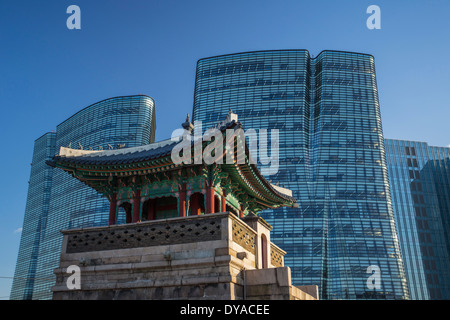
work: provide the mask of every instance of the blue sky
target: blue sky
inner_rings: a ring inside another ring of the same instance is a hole
[[[449,122],[450,54],[450,2],[445,0],[414,1],[346,0],[314,1],[218,0],[87,1],[83,0],[9,1],[1,0],[0,5],[0,67],[1,149],[0,166],[2,170],[0,223],[0,299],[8,299],[12,282],[15,266],[23,221],[34,140],[46,132],[56,129],[56,125],[86,106],[109,97],[142,93],[153,97],[156,102],[157,140],[166,139],[192,109],[196,60],[204,57],[237,52],[270,49],[308,49],[314,57],[322,50],[342,50],[374,54],[375,59],[384,135],[389,138],[425,141],[432,145],[445,146],[450,144]],[[68,30],[66,9],[71,3],[81,7],[81,30]],[[374,4],[381,8],[381,30],[370,30],[366,27],[367,7]]]

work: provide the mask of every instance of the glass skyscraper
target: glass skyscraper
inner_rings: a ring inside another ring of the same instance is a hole
[[[202,121],[204,130],[221,121],[230,109],[237,114],[245,129],[268,129],[277,129],[279,133],[279,167],[276,173],[266,176],[271,181],[292,190],[300,205],[299,209],[287,208],[265,211],[262,215],[274,228],[271,236],[274,242],[286,251],[285,264],[291,267],[293,284],[302,285],[311,284],[318,285],[321,299],[408,299],[409,295],[397,235],[390,196],[373,55],[325,50],[313,59],[306,50],[272,50],[231,54],[200,59],[197,64],[193,112],[193,121]],[[373,276],[367,268],[376,265],[380,272],[380,288],[368,284],[368,278]]]
[[[450,148],[430,146],[424,142],[385,139],[392,199],[398,233],[408,284],[412,299],[450,299],[450,224]]]
[[[36,280],[34,276],[36,272],[37,260],[39,252],[39,244],[45,229],[43,225],[46,220],[48,215],[53,172],[52,168],[47,165],[46,161],[51,159],[55,153],[56,133],[46,133],[35,141],[32,162],[26,206],[26,213],[22,229],[19,251],[19,257],[16,265],[15,276],[12,287],[11,298],[18,299],[31,299],[33,291],[34,284]]]
[[[54,170],[44,163],[56,154],[61,146],[77,149],[88,149],[133,147],[153,143],[155,135],[155,108],[153,98],[143,95],[134,95],[107,99],[88,106],[57,126],[56,133],[48,133],[36,140],[33,155],[33,159],[22,235],[10,299],[51,299],[52,295],[51,288],[56,280],[52,270],[58,266],[62,240],[60,230],[96,226],[108,225],[109,202],[90,188],[60,170]]]

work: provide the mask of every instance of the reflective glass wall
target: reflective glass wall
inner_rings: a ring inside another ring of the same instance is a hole
[[[424,142],[385,139],[392,199],[399,238],[409,287],[412,299],[450,299],[450,258],[449,246],[450,178],[450,149],[443,147],[433,147]]]
[[[55,153],[56,139],[56,133],[46,133],[35,141],[32,159],[28,193],[26,202],[25,217],[22,229],[19,251],[16,266],[10,299],[25,300],[31,299],[34,285],[43,280],[36,278],[36,269],[41,240],[44,234],[49,208],[53,171],[45,162],[53,157]]]
[[[41,235],[35,260],[35,266],[33,275],[23,268],[16,272],[16,277],[36,279],[28,295],[24,295],[22,286],[13,284],[11,299],[51,299],[52,294],[50,289],[55,280],[53,270],[58,266],[62,240],[60,230],[108,225],[109,202],[99,194],[62,170],[53,170],[43,163],[42,168],[52,173],[52,181],[46,197],[48,197],[48,214],[41,224]],[[77,149],[89,149],[98,150],[101,146],[105,151],[109,148],[133,147],[148,144],[154,142],[155,130],[155,108],[153,98],[142,95],[111,98],[101,101],[85,108],[57,126],[53,152],[49,156],[56,154],[61,146]],[[30,210],[27,206],[24,221],[24,226],[28,223]],[[17,269],[21,258],[27,249],[21,245]],[[42,190],[36,190],[30,185],[29,194],[40,194]]]
[[[324,51],[313,59],[306,50],[276,50],[233,54],[200,59],[197,66],[193,112],[193,121],[202,121],[204,130],[223,120],[230,108],[237,114],[245,129],[269,129],[279,129],[279,169],[266,177],[271,181],[292,190],[300,205],[298,209],[285,208],[265,211],[262,216],[273,226],[272,240],[287,252],[284,263],[291,267],[293,284],[318,284],[321,299],[405,299],[409,297],[395,226],[389,189],[375,73],[374,58],[370,55],[346,52]],[[381,272],[380,288],[369,287],[366,280],[373,275],[366,270],[375,264]]]

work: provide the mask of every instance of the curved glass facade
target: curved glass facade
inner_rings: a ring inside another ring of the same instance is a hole
[[[450,300],[450,219],[449,215],[450,209],[450,148],[430,146],[424,142],[385,139],[392,199],[406,275],[412,299],[427,300]]]
[[[36,281],[35,277],[40,241],[44,235],[45,228],[43,225],[48,217],[53,172],[53,168],[47,165],[46,161],[51,159],[55,155],[56,133],[47,133],[35,140],[33,154],[25,212],[25,217],[22,229],[19,251],[10,299],[15,299],[26,300],[31,299],[34,285]]]
[[[109,202],[90,188],[61,170],[54,170],[45,164],[45,160],[41,154],[51,158],[61,146],[96,150],[100,147],[106,150],[111,146],[115,149],[119,147],[133,147],[153,143],[155,134],[155,108],[153,99],[144,95],[109,98],[85,108],[57,126],[56,134],[50,135],[53,146],[41,145],[40,140],[36,140],[33,158],[33,165],[23,228],[28,230],[23,233],[16,267],[16,272],[10,299],[52,299],[51,287],[55,281],[53,270],[58,266],[62,240],[61,230],[66,229],[108,225]],[[45,210],[41,210],[35,214],[35,199],[45,198]],[[27,227],[32,219],[38,219],[31,227]],[[35,249],[29,250],[33,239]],[[46,190],[41,187],[41,183],[46,183]],[[34,279],[32,282],[21,279]],[[28,266],[33,260],[33,267]],[[35,162],[35,157],[41,160]]]
[[[390,196],[373,56],[365,54],[324,50],[315,58],[311,58],[307,50],[276,50],[232,54],[200,59],[197,65],[193,112],[193,121],[202,121],[204,130],[221,121],[230,109],[237,114],[245,129],[279,129],[279,170],[266,178],[291,190],[301,205],[298,209],[285,208],[265,211],[262,215],[274,228],[271,239],[287,252],[285,264],[291,267],[293,283],[299,285],[315,284],[319,286],[321,299],[408,299],[409,297],[396,231]],[[379,266],[381,287],[373,289],[366,283],[370,275],[366,270],[372,265]]]

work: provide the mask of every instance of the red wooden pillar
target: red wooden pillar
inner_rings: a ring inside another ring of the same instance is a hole
[[[133,211],[132,222],[134,223],[139,221],[140,211],[140,203],[141,205],[140,198],[140,190],[137,190],[135,196],[133,200]]]
[[[213,213],[215,212],[214,203],[215,199],[214,198],[214,188],[212,187],[207,187],[206,190],[206,214]]]
[[[223,191],[222,200],[222,208],[221,212],[226,212],[226,193],[227,192]]]
[[[183,183],[180,191],[179,194],[179,217],[186,217],[186,185],[184,184]]]
[[[113,193],[110,202],[109,219],[109,223],[107,224],[111,225],[115,224],[116,215],[117,203],[117,197],[116,193]]]

